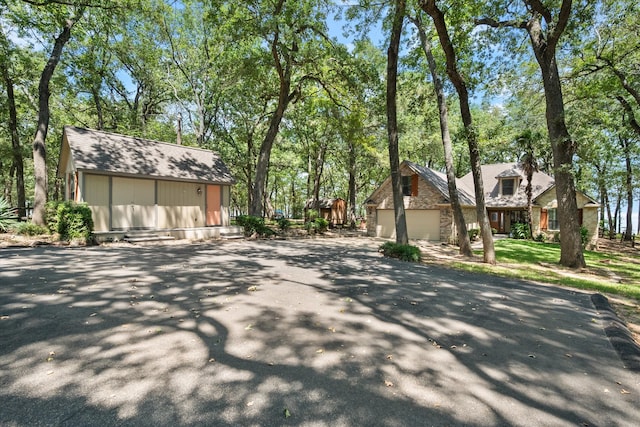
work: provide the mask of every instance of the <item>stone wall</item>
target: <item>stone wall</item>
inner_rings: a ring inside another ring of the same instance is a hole
[[[404,209],[438,209],[440,212],[440,241],[447,242],[453,242],[455,237],[453,215],[448,202],[437,189],[420,177],[418,181],[418,196],[403,196]],[[391,184],[391,180],[387,179],[377,191],[372,196],[371,203],[367,205],[367,235],[372,236],[376,235],[377,216],[376,209],[393,209],[393,196]],[[404,167],[400,170],[402,175],[413,175],[413,171],[409,167]]]
[[[598,207],[590,205],[593,202],[587,197],[581,193],[577,193],[576,197],[577,207],[583,210],[582,224],[588,231],[588,238],[587,249],[591,249],[596,248],[598,236]],[[540,229],[540,213],[542,209],[552,209],[557,208],[557,200],[555,191],[549,191],[536,200],[541,207],[534,207],[533,223],[534,233],[534,237],[542,231],[551,239],[559,230],[552,230],[544,231]]]
[[[596,207],[589,207],[587,208],[583,208],[583,225],[589,232],[588,238],[587,249],[591,250],[597,248],[598,234],[598,227],[599,223],[598,208]]]

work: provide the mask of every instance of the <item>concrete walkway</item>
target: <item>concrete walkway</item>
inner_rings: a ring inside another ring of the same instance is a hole
[[[376,252],[377,242],[364,238],[287,241],[237,241],[220,243],[146,247],[0,249],[0,425],[17,426],[141,425],[274,426],[457,426],[543,425],[640,426],[640,374],[626,368],[603,331],[604,321],[586,293],[384,259]]]

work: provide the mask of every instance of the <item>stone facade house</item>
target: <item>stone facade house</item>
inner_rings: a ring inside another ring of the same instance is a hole
[[[446,175],[405,160],[400,166],[409,239],[437,241],[452,243],[456,241],[456,232],[449,195]],[[517,163],[502,163],[482,166],[482,171],[486,205],[492,228],[498,233],[510,234],[513,223],[526,222],[527,213],[526,176]],[[553,178],[545,173],[536,172],[532,179],[533,210],[532,221],[534,236],[543,233],[551,236],[559,232],[555,186]],[[389,176],[367,200],[367,235],[395,239],[395,225],[391,179]],[[470,173],[456,181],[459,196],[468,229],[479,228],[475,207],[475,194],[472,175]],[[581,224],[588,229],[590,243],[595,245],[598,228],[598,202],[578,190],[576,196]]]

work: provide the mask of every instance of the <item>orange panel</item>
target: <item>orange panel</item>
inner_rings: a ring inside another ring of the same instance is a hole
[[[206,185],[206,225],[209,226],[221,225],[221,187],[217,185]]]

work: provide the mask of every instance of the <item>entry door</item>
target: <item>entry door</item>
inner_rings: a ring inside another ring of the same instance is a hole
[[[218,226],[222,224],[221,219],[221,186],[215,185],[206,185],[206,226]]]
[[[497,230],[498,233],[505,233],[505,211],[489,211],[490,223],[491,227]]]

